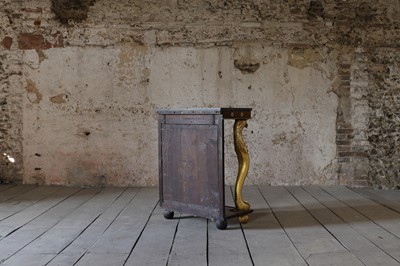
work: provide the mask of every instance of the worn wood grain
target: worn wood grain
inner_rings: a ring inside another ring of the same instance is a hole
[[[1,184],[0,187],[0,192],[4,191],[14,186],[15,185],[5,184],[7,185]]]
[[[256,186],[246,186],[243,190],[243,196],[250,204],[254,212],[250,214],[250,218],[248,223],[243,225],[244,234],[247,240],[252,259],[253,259],[254,265],[274,265],[278,266],[283,265],[307,265],[276,218]]]
[[[252,265],[251,257],[250,256],[243,233],[237,218],[228,219],[228,226],[227,230],[218,230],[214,222],[208,222],[208,266],[224,266],[239,265],[243,266]],[[225,189],[225,195],[226,205],[231,206],[235,206],[233,200],[231,188],[227,187]]]
[[[334,197],[319,187],[314,186],[312,187],[305,187],[306,190],[321,203],[328,208],[350,226],[356,230],[360,234],[379,247],[398,261],[400,260],[400,239],[384,229],[354,209],[338,199]]]
[[[40,258],[41,263],[45,260],[39,255],[45,255],[46,258],[52,259],[48,254],[54,254],[53,257],[64,249],[88,227],[98,216],[102,214],[107,207],[121,194],[123,190],[119,188],[106,188],[79,207],[50,229],[14,255],[10,261],[22,260],[23,258],[35,255],[35,258]]]
[[[249,201],[255,211],[249,215],[249,223],[240,225],[236,217],[229,220],[228,229],[224,231],[217,230],[214,221],[177,214],[173,220],[164,219],[161,208],[157,206],[159,188],[102,188],[94,189],[30,187],[17,190],[12,186],[2,189],[0,184],[0,194],[13,189],[0,204],[1,211],[12,213],[0,222],[0,232],[4,233],[0,243],[0,265],[18,266],[23,265],[117,265],[252,265],[396,265],[400,265],[400,239],[391,229],[400,223],[394,206],[398,205],[397,194],[367,189],[349,189],[345,187],[322,187],[317,186],[289,187],[244,186],[243,198]],[[231,191],[225,191],[227,205],[234,205]],[[378,213],[373,214],[369,211],[370,207]]]
[[[0,205],[0,221],[1,221],[33,205],[52,194],[57,192],[61,188],[57,187],[38,187],[27,192],[14,197],[8,201],[4,202]]]
[[[33,220],[55,206],[69,196],[78,190],[75,188],[63,188],[61,189],[55,189],[53,193],[43,199],[13,215],[1,221],[0,222],[0,239],[4,238],[9,234]]]
[[[329,254],[333,253],[342,254],[348,252],[335,237],[334,237],[306,210],[304,208],[284,187],[272,187],[262,186],[260,189],[280,223],[291,240],[294,244],[296,248],[305,260],[311,265],[309,259],[312,255],[321,254]],[[363,265],[354,255],[349,253],[351,258],[348,264],[356,264],[358,260],[359,265]]]
[[[398,222],[400,221],[400,214],[381,205],[345,187],[338,187],[323,187],[326,191],[332,195],[356,210],[360,213],[367,217],[372,221],[391,233],[400,239],[400,227]]]
[[[379,190],[363,188],[353,188],[352,190],[368,198],[373,201],[377,202],[377,203],[386,207],[398,213],[400,213],[400,192],[399,190],[395,191],[389,190]]]
[[[68,215],[100,191],[100,189],[86,189],[78,192],[69,197],[56,206],[30,222],[20,229],[4,238],[0,242],[0,262],[8,259],[27,245],[39,237],[61,221]]]
[[[203,218],[197,218],[193,217],[187,218],[181,218],[178,225],[177,231],[172,248],[171,252],[168,259],[168,266],[189,265],[194,265],[203,266],[207,265],[207,220]]]
[[[389,255],[360,234],[354,229],[340,218],[334,213],[319,202],[315,198],[309,194],[301,187],[288,187],[289,192],[301,203],[303,207],[307,209],[313,217],[317,220],[348,249],[352,253],[362,262],[366,265],[392,265],[394,266],[400,263],[394,259]]]
[[[122,195],[117,198],[104,212],[69,245],[56,256],[48,265],[59,266],[64,265],[66,266],[75,264],[95,243],[102,235],[114,221],[118,216],[127,206],[134,198],[137,194],[140,188],[129,188],[124,191]]]
[[[142,235],[139,239],[138,242],[130,255],[125,265],[138,266],[166,265],[171,247],[174,239],[180,214],[175,213],[175,218],[171,220],[164,219],[163,210],[158,206],[153,213]]]
[[[158,201],[158,188],[142,188],[135,197],[128,205],[118,216],[108,228],[100,237],[96,242],[83,256],[75,265],[122,265],[127,259],[129,255],[134,248]],[[109,256],[104,257],[105,253]]]
[[[31,190],[37,188],[34,186],[14,186],[10,188],[5,190],[0,193],[0,202],[3,202],[11,199],[16,196],[21,195]]]

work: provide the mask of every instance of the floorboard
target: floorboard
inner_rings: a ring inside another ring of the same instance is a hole
[[[365,265],[400,266],[400,199],[398,191],[389,191],[331,186],[244,186],[243,198],[250,202],[253,211],[247,224],[240,224],[237,218],[229,219],[227,230],[222,231],[217,229],[214,221],[175,212],[175,219],[168,220],[163,217],[163,211],[158,204],[158,188],[76,188],[0,185],[0,266],[41,265],[55,266],[84,265],[130,266],[134,265],[169,266],[173,265],[206,266],[216,266],[239,265],[243,266],[286,265]],[[234,206],[231,187],[225,187],[226,205]]]
[[[334,253],[343,257],[343,253],[347,259],[346,265],[364,265],[357,258],[357,257],[352,254],[333,236],[287,191],[284,187],[277,187],[266,186],[261,187],[261,191],[269,204],[274,213],[290,239],[294,244],[296,248],[309,265],[321,265],[321,260],[309,259],[321,256],[324,254],[331,254],[328,256],[323,256],[324,263],[334,263],[329,261],[330,259],[335,258]]]
[[[108,188],[101,191],[70,214],[50,229],[14,255],[11,261],[17,260],[20,257],[28,257],[32,254],[35,254],[40,259],[41,263],[44,261],[43,256],[50,259],[49,254],[54,254],[53,257],[59,253],[64,249],[82,233],[98,216],[102,214],[107,207],[113,203],[118,196],[122,193],[122,189],[116,188]]]
[[[3,202],[12,199],[12,198],[34,189],[37,188],[34,186],[13,186],[3,191],[1,191],[0,196],[0,202]]]
[[[137,194],[139,190],[138,188],[127,188],[119,197],[83,232],[69,245],[63,250],[52,260],[47,265],[54,266],[66,266],[75,264],[96,242],[104,233],[127,206],[134,198]]]
[[[283,265],[308,265],[299,253],[269,207],[263,196],[256,186],[246,186],[243,190],[243,198],[249,202],[254,213],[250,214],[250,221],[246,224],[243,225],[244,233],[246,237],[251,255],[254,265],[274,265],[278,266]]]
[[[58,223],[65,217],[100,191],[100,189],[85,189],[73,194],[54,207],[27,224],[23,227],[4,238],[0,242],[0,262],[6,261],[19,251],[42,235]],[[7,265],[12,265],[14,264],[8,260]],[[16,263],[15,265],[22,265]]]
[[[27,192],[14,197],[12,199],[2,203],[0,206],[0,221],[1,221],[33,205],[52,194],[56,193],[56,192],[62,188],[56,187],[37,187]]]
[[[171,252],[170,252],[167,265],[169,266],[188,265],[194,265],[203,266],[207,265],[208,261],[207,254],[207,223],[210,222],[203,218],[199,218],[188,216],[181,216],[173,244]]]
[[[325,190],[332,195],[357,211],[367,217],[372,221],[399,238],[400,238],[400,227],[398,222],[400,219],[400,214],[365,197],[353,191],[346,187],[324,187],[324,191]]]
[[[242,229],[237,218],[228,219],[228,226],[227,230],[217,230],[215,222],[208,222],[208,266],[229,266],[234,265],[249,266],[253,265]],[[235,207],[231,189],[227,186],[225,190],[226,205]],[[229,242],[229,246],[225,245]]]
[[[356,256],[365,265],[394,265],[392,266],[398,265],[399,262],[394,259],[380,248],[361,235],[354,229],[335,214],[319,202],[311,195],[306,192],[302,187],[288,187],[288,190],[316,220],[324,226],[324,228],[342,243],[345,248]]]
[[[351,207],[331,195],[321,188],[319,187],[307,187],[306,190],[325,206],[333,212],[345,222],[363,236],[386,252],[399,262],[400,260],[400,239],[384,229]],[[400,223],[399,219],[396,223]]]
[[[15,185],[11,185],[7,184],[8,185],[0,185],[0,192],[4,191],[14,186]]]
[[[125,265],[138,266],[166,265],[173,241],[179,219],[179,214],[175,214],[175,218],[171,220],[168,220],[163,217],[163,210],[158,206],[150,218],[149,222],[134,249],[130,255]]]
[[[9,217],[0,221],[0,240],[5,237],[9,234],[33,220],[55,206],[73,193],[77,191],[76,189],[72,188],[63,188],[61,189],[55,189],[53,193],[32,205]]]
[[[158,188],[141,188],[137,195],[119,215],[95,243],[82,257],[75,265],[111,265],[115,266],[119,265],[123,265],[136,245],[137,241],[148,222],[148,221],[158,202]]]
[[[400,191],[382,190],[378,190],[363,188],[353,188],[352,190],[370,199],[371,200],[376,202],[398,213],[400,213]]]

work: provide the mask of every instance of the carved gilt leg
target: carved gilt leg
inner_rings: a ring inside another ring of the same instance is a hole
[[[250,210],[250,206],[248,202],[244,201],[242,197],[242,190],[244,182],[247,176],[250,164],[250,159],[246,145],[245,145],[242,133],[244,127],[247,127],[247,120],[236,120],[234,126],[234,141],[235,151],[237,155],[238,161],[238,172],[235,187],[235,201],[236,209],[240,211],[245,211]],[[239,216],[239,221],[242,223],[247,223],[248,219],[248,215]]]

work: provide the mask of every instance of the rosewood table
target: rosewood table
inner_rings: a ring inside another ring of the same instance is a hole
[[[243,139],[242,132],[243,128],[247,126],[247,120],[251,118],[251,108],[196,108],[192,109],[163,109],[157,110],[158,116],[159,148],[159,170],[160,206],[166,210],[164,217],[172,220],[175,211],[215,220],[218,229],[226,229],[228,218],[238,217],[241,223],[247,223],[248,215],[252,211],[248,202],[244,201],[242,197],[242,188],[248,172],[250,163],[248,151]],[[234,119],[234,145],[238,160],[238,172],[235,187],[235,207],[225,206],[224,179],[224,119]]]

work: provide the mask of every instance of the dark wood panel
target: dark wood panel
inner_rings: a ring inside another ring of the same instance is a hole
[[[189,121],[199,119],[200,123],[208,123],[206,124],[192,124],[188,123],[180,124],[171,124],[165,123],[164,117],[160,116],[160,186],[160,203],[162,207],[175,211],[186,212],[195,215],[217,219],[224,219],[224,207],[223,152],[223,127],[222,115],[217,115],[215,119],[213,115],[178,115],[183,117],[182,121]],[[175,120],[175,115],[165,115],[171,117]]]
[[[251,108],[221,108],[221,111],[220,111],[223,116],[224,119],[250,119],[251,117]]]

